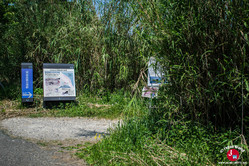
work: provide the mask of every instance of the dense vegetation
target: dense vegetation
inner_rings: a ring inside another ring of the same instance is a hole
[[[205,163],[209,164],[228,160],[225,153],[218,152],[224,147],[233,144],[239,145],[248,150],[246,142],[249,136],[249,100],[249,60],[248,56],[249,48],[248,32],[249,26],[249,3],[245,0],[232,1],[228,0],[208,0],[186,1],[157,0],[142,1],[135,0],[127,1],[118,0],[86,1],[69,2],[56,0],[35,1],[19,0],[15,1],[15,5],[8,5],[11,1],[0,1],[0,76],[1,90],[1,98],[17,96],[20,79],[20,63],[25,61],[34,63],[34,84],[36,88],[42,88],[42,63],[71,63],[75,64],[77,90],[81,91],[86,90],[95,94],[108,96],[109,92],[121,91],[129,91],[134,97],[128,105],[134,107],[139,99],[141,87],[146,83],[146,70],[148,58],[153,56],[162,64],[168,79],[170,83],[161,87],[158,99],[153,99],[157,108],[150,111],[146,110],[147,114],[130,118],[109,137],[97,144],[79,152],[79,156],[91,152],[90,156],[84,155],[90,163],[102,164],[119,163],[139,165],[150,164],[180,163],[191,165]],[[248,161],[248,155],[245,151],[240,160]]]

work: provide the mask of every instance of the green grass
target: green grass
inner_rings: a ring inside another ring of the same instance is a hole
[[[125,121],[115,129],[110,131],[110,135],[104,136],[95,144],[87,143],[83,145],[79,144],[75,146],[63,147],[61,149],[68,150],[77,151],[76,155],[81,158],[85,159],[90,165],[165,165],[214,165],[222,161],[227,161],[226,152],[220,154],[220,150],[229,145],[238,145],[242,147],[246,150],[241,156],[244,162],[249,161],[248,154],[249,150],[247,145],[241,144],[242,136],[240,136],[238,127],[234,130],[220,130],[215,132],[211,124],[204,126],[198,123],[182,118],[185,120],[172,119],[168,122],[166,117],[161,117],[159,113],[167,114],[162,109],[154,110],[149,110],[147,107],[148,100],[131,96],[126,93],[121,92],[107,93],[103,95],[85,93],[81,92],[77,98],[77,103],[66,104],[55,108],[46,110],[41,107],[41,102],[38,95],[36,99],[36,103],[35,112],[31,113],[29,117],[42,117],[46,116],[61,117],[87,117],[108,118],[110,119],[121,118]],[[24,111],[25,107],[19,107]],[[41,143],[42,146],[47,146]]]
[[[62,149],[69,150],[78,149],[83,147],[85,145],[79,144],[75,145],[77,146],[71,146],[61,147]]]
[[[220,153],[220,150],[229,145],[237,145],[243,147],[246,151],[241,156],[244,162],[249,161],[248,154],[249,150],[247,145],[241,143],[242,138],[239,133],[239,130],[214,132],[212,128],[201,125],[193,122],[183,121],[170,127],[163,125],[163,127],[151,121],[151,114],[140,117],[127,118],[123,124],[111,132],[111,135],[106,137],[96,144],[82,148],[79,148],[76,155],[86,160],[91,165],[168,165],[215,165],[217,162],[228,161],[226,157],[226,152]],[[156,130],[152,129],[157,126]]]
[[[63,117],[92,117],[112,119],[120,118],[125,117],[131,117],[137,115],[139,116],[145,113],[146,108],[143,100],[139,101],[131,97],[128,93],[120,92],[115,92],[111,94],[106,95],[102,95],[85,93],[81,92],[77,98],[75,103],[70,103],[62,104],[58,106],[51,109],[43,109],[42,106],[41,96],[34,99],[35,100],[34,104],[35,111],[28,116],[33,117],[42,117],[46,116]],[[21,105],[17,107],[20,109],[25,109]]]
[[[48,143],[44,142],[37,142],[38,145],[43,146],[43,147],[48,146]]]
[[[121,91],[110,93],[106,92],[101,94],[92,94],[88,92],[79,92],[76,99],[76,102],[68,103],[64,104],[62,103],[58,104],[53,107],[49,109],[43,108],[43,103],[42,90],[39,88],[34,90],[34,100],[33,105],[26,105],[22,104],[20,97],[13,100],[4,100],[0,101],[0,113],[3,114],[6,112],[7,114],[10,113],[14,115],[13,113],[18,112],[18,116],[22,115],[27,116],[34,118],[39,117],[89,117],[104,118],[113,119],[126,117],[139,116],[143,115],[146,111],[145,100],[137,100],[136,97],[132,97],[128,92]]]

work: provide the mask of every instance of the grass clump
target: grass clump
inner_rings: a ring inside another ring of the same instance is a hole
[[[77,154],[80,158],[84,158],[90,165],[214,165],[220,162],[228,162],[227,156],[226,154],[228,150],[221,153],[221,150],[227,146],[236,145],[243,148],[245,152],[240,154],[240,161],[249,161],[248,154],[249,150],[244,137],[240,135],[238,129],[233,130],[215,131],[210,125],[206,126],[191,121],[183,120],[170,125],[169,123],[160,124],[152,119],[153,112],[139,117],[126,118],[123,123],[118,126],[115,130],[111,131],[111,135],[103,139],[96,144],[78,150]]]
[[[90,117],[105,118],[112,119],[121,118],[125,116],[131,117],[136,115],[139,116],[144,114],[143,103],[145,101],[138,101],[131,97],[129,93],[123,91],[119,91],[111,93],[108,92],[104,93],[97,93],[93,94],[86,91],[79,92],[76,102],[66,102],[68,103],[58,102],[50,103],[51,107],[48,109],[43,107],[43,102],[42,89],[38,88],[34,90],[34,100],[33,104],[27,105],[22,104],[21,97],[14,100],[1,100],[0,105],[0,114],[5,118],[16,116],[28,116],[33,118],[40,117]]]
[[[109,94],[109,96],[103,96],[95,95],[84,93],[83,93],[78,97],[77,102],[77,104],[70,104],[66,105],[64,109],[59,109],[61,110],[56,111],[56,115],[59,116],[68,116],[73,117],[77,116],[92,117],[105,118],[114,119],[119,117],[123,115],[124,113],[125,108],[129,102],[130,98],[124,94],[118,93]]]
[[[76,102],[66,103],[58,103],[50,109],[46,109],[42,108],[42,101],[38,101],[38,98],[36,98],[35,103],[35,111],[30,114],[30,117],[42,117],[46,116],[65,117],[89,117],[106,118],[110,119],[121,118],[125,116],[131,117],[135,115],[140,115],[144,114],[143,109],[143,101],[139,101],[133,100],[129,94],[122,91],[110,93],[100,94],[93,94],[86,92],[82,92],[77,96]]]

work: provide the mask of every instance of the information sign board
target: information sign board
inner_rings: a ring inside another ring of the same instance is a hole
[[[157,94],[159,87],[143,87],[142,92],[142,97],[151,98],[157,97]]]
[[[156,87],[154,86],[159,86],[161,83],[162,79],[164,76],[164,74],[161,66],[157,61],[156,63],[156,59],[153,57],[152,56],[149,60],[148,67],[148,81],[147,85],[149,86]]]
[[[43,85],[44,97],[44,101],[62,101],[75,100],[76,98],[75,78],[74,69],[74,65],[72,64],[54,64],[44,63],[43,66]]]
[[[142,92],[142,97],[152,98],[157,97],[157,93],[159,89],[160,84],[161,86],[162,81],[166,82],[166,80],[163,80],[165,75],[164,74],[161,66],[156,60],[154,57],[152,57],[149,59],[148,66],[148,75],[147,86],[143,87]]]
[[[32,63],[21,63],[21,76],[22,98],[22,102],[33,102],[33,67]]]

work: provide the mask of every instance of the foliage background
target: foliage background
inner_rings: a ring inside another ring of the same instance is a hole
[[[228,0],[198,0],[194,1],[162,0],[133,0],[129,1],[121,0],[112,1],[108,0],[97,1],[92,0],[73,2],[55,0],[33,1],[24,0],[8,1],[0,1],[0,49],[0,81],[5,90],[1,89],[1,98],[6,97],[12,98],[21,93],[18,89],[20,82],[20,63],[25,61],[34,63],[34,84],[36,88],[42,88],[42,63],[74,63],[76,73],[76,83],[78,91],[87,90],[92,93],[105,94],[122,89],[131,93],[135,96],[140,96],[139,90],[145,83],[145,75],[148,58],[152,56],[157,58],[164,68],[170,83],[160,88],[159,99],[155,101],[158,108],[151,116],[149,130],[153,134],[160,133],[164,140],[167,136],[167,132],[181,122],[189,121],[198,123],[212,129],[214,133],[222,130],[233,131],[237,128],[248,140],[249,118],[249,104],[248,100],[249,92],[249,60],[248,56],[249,46],[248,36],[249,14],[249,3],[245,0],[232,1]],[[12,1],[16,5],[7,5]]]

